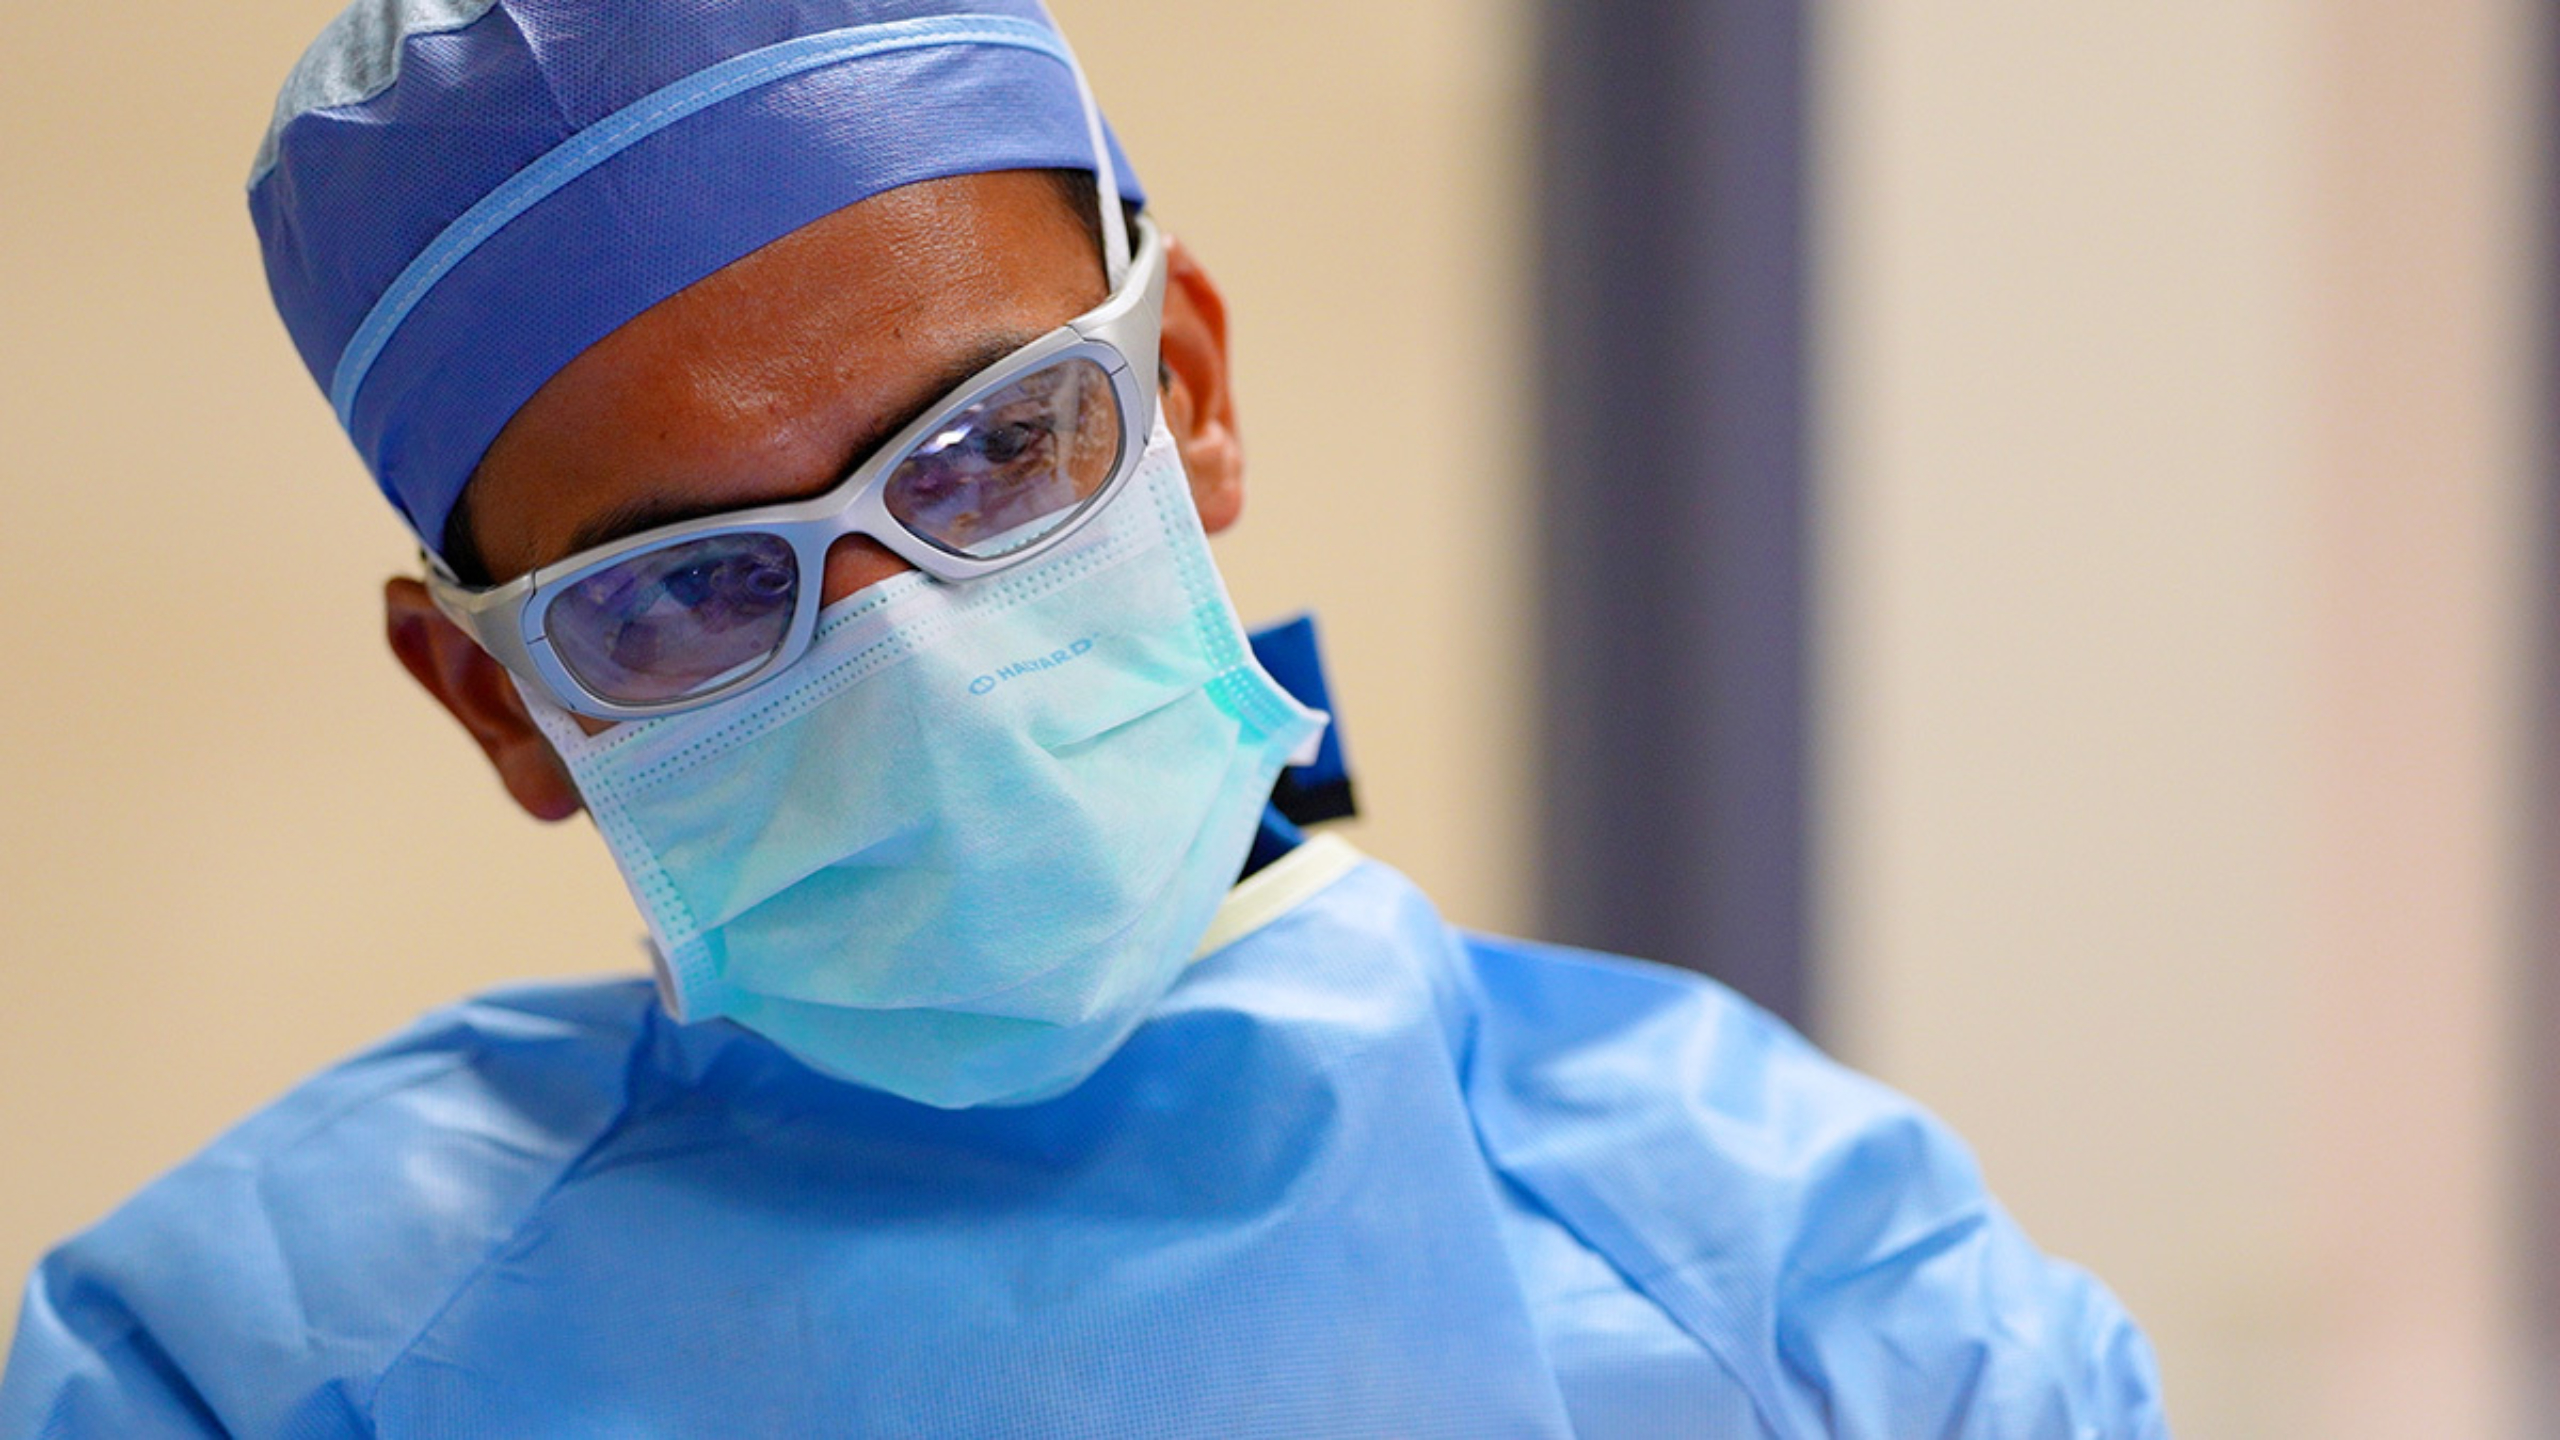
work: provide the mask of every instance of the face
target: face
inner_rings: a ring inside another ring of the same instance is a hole
[[[1003,173],[927,182],[878,195],[780,240],[643,313],[561,370],[508,424],[476,472],[465,497],[474,536],[496,581],[657,524],[822,493],[896,430],[974,371],[1102,302],[1108,288],[1089,234],[1043,175]],[[391,644],[407,668],[475,736],[520,805],[547,819],[576,812],[576,793],[497,666],[437,612],[415,581],[394,581],[387,593]],[[1241,462],[1226,385],[1223,307],[1205,275],[1177,245],[1171,257],[1163,343],[1163,417],[1181,449],[1205,523],[1214,532],[1232,521],[1241,504]],[[908,567],[870,539],[848,536],[830,552],[823,597],[831,604]]]

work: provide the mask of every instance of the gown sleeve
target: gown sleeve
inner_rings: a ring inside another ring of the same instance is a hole
[[[1785,1436],[2153,1440],[2168,1435],[2151,1348],[2114,1296],[2088,1272],[2040,1253],[1989,1192],[1965,1143],[1915,1102],[1826,1058],[1786,1026],[1722,987],[1687,972],[1552,947],[1470,936],[1461,945],[1478,998],[1468,1097],[1491,1159],[1704,1345],[1749,1396],[1765,1430]]]
[[[6,1371],[0,1378],[0,1440],[75,1440],[79,1437],[132,1437],[139,1439],[222,1436],[226,1433],[190,1379],[116,1298],[68,1271],[58,1258],[38,1267],[27,1286]]]

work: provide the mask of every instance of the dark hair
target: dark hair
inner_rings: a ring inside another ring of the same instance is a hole
[[[492,574],[481,551],[471,513],[471,488],[467,483],[447,516],[441,547],[442,558],[457,580],[465,586],[479,587],[491,584]],[[1098,256],[1103,253],[1104,241],[1099,204],[1099,185],[1093,173],[1085,169],[1063,168],[1041,171],[1061,201],[1077,219]],[[1123,210],[1133,237],[1142,206],[1124,197]]]
[[[1060,198],[1078,219],[1098,256],[1104,250],[1098,183],[1093,173],[1084,169],[1062,168],[1042,171]],[[1134,246],[1138,220],[1144,207],[1123,195],[1122,209]]]

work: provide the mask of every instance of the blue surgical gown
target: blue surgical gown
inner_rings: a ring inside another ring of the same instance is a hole
[[[2147,1342],[2097,1281],[2036,1251],[1988,1194],[1962,1144],[1911,1102],[1842,1068],[1727,991],[1685,972],[1453,930],[1404,878],[1334,841],[1314,841],[1246,881],[1221,917],[1218,944],[1111,1063],[1069,1096],[1032,1108],[943,1113],[825,1079],[728,1024],[676,1025],[641,982],[515,990],[453,1007],[301,1086],[46,1259],[30,1281],[0,1401],[0,1436],[1454,1436],[2122,1437],[2166,1434]]]

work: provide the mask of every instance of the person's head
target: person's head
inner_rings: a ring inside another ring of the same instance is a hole
[[[280,308],[387,492],[452,578],[472,587],[502,583],[641,530],[829,492],[883,442],[988,363],[1094,309],[1109,295],[1102,190],[1095,181],[1071,70],[1049,57],[932,32],[953,23],[1011,39],[1036,8],[978,0],[996,16],[938,17],[956,5],[853,0],[827,6],[672,0],[629,6],[404,0],[316,48],[286,95],[254,195]],[[389,638],[402,663],[481,745],[517,803],[545,819],[575,813],[579,796],[500,663],[441,612],[419,580],[393,579],[385,590]],[[1219,294],[1196,262],[1169,244],[1155,384],[1206,528],[1223,529],[1241,508],[1242,474]],[[505,107],[510,65],[557,70],[543,78],[600,112],[510,170],[466,154],[369,215],[363,162],[410,183],[436,147],[381,162],[384,134]],[[615,155],[481,231],[493,197],[670,99],[702,108],[630,145],[695,153]],[[831,604],[908,566],[876,541],[849,535],[826,552],[821,597]],[[703,102],[699,76],[760,65],[784,76]],[[815,145],[859,151],[813,166]],[[834,42],[844,59],[806,54]],[[886,34],[903,48],[865,49]]]
[[[468,481],[446,526],[446,555],[498,583],[649,527],[826,493],[890,436],[980,367],[1096,306],[1106,294],[1101,260],[1085,224],[1043,172],[1004,171],[919,182],[859,202],[788,235],[643,312],[562,368],[506,425]],[[575,813],[579,796],[501,665],[436,608],[420,580],[395,577],[385,589],[388,638],[405,667],[477,741],[520,806],[546,820]],[[1223,530],[1242,505],[1242,467],[1227,376],[1223,307],[1206,273],[1176,246],[1170,254],[1161,348],[1159,412],[1181,451],[1205,527]],[[909,566],[873,539],[847,535],[828,552],[821,598],[832,604]]]

